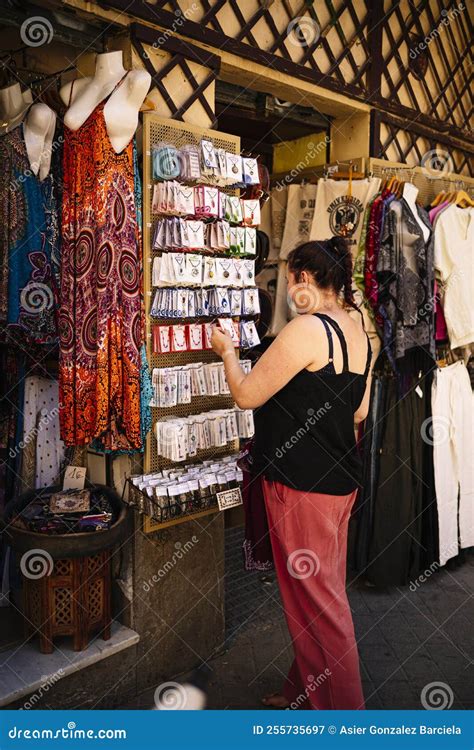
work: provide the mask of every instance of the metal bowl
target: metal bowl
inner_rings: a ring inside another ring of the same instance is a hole
[[[60,492],[62,488],[58,486],[31,491],[9,502],[5,508],[4,517],[0,521],[2,536],[16,551],[22,554],[32,549],[38,549],[46,551],[54,559],[91,556],[113,546],[122,540],[131,527],[131,515],[128,507],[114,490],[103,485],[92,485],[88,483],[88,488],[97,489],[106,494],[116,513],[116,520],[108,530],[63,534],[44,534],[23,529],[11,524],[11,519],[34,499],[38,499],[43,493],[48,495],[54,492]]]

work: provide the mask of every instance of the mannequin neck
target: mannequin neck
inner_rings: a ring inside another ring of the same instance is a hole
[[[0,113],[3,118],[10,120],[17,117],[23,113],[27,105],[21,91],[20,85],[18,83],[3,89],[0,89]]]
[[[95,73],[95,78],[100,80],[109,81],[112,79],[116,80],[125,75],[126,71],[123,66],[122,51],[114,51],[97,55]]]

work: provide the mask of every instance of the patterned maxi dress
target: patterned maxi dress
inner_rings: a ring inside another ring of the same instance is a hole
[[[1,337],[22,350],[33,345],[54,344],[57,340],[57,328],[56,321],[59,271],[58,192],[58,178],[53,174],[57,154],[53,154],[51,173],[41,182],[31,169],[24,139],[24,127],[22,122],[9,133],[0,137],[0,321]],[[53,144],[61,144],[59,138]]]
[[[134,145],[132,141],[119,155],[114,150],[109,139],[104,118],[105,100],[99,104],[86,121],[76,132],[65,129],[63,169],[63,191],[60,328],[60,376],[61,436],[67,446],[87,444],[98,437],[106,450],[133,450],[141,448],[140,413],[140,349],[143,339],[143,313],[140,236],[134,193]]]

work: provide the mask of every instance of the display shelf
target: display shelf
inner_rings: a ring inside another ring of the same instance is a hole
[[[161,367],[171,367],[198,361],[205,363],[220,361],[218,356],[211,350],[192,351],[161,354],[152,352],[152,329],[153,325],[181,322],[175,319],[171,320],[152,317],[150,312],[153,299],[152,268],[153,258],[162,251],[152,249],[154,228],[160,216],[152,212],[153,183],[152,170],[152,149],[154,145],[164,141],[178,148],[187,144],[198,145],[203,137],[213,141],[215,146],[236,154],[240,153],[240,138],[238,137],[145,113],[143,120],[143,250],[146,348],[150,369]],[[152,427],[146,441],[144,460],[144,473],[151,473],[176,465],[157,454],[155,426],[160,417],[174,415],[180,417],[213,409],[233,408],[234,404],[232,396],[195,396],[191,404],[179,405],[172,408],[152,408]],[[144,514],[144,532],[148,533],[218,511],[218,507],[199,511],[193,514],[184,514],[179,518],[161,521]],[[208,458],[219,458],[235,452],[238,448],[238,441],[234,441],[223,447],[200,451],[192,460],[198,462]],[[221,186],[222,191],[232,195],[237,195],[239,191]]]

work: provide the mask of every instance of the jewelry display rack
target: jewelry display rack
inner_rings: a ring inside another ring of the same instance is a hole
[[[199,145],[202,138],[212,141],[216,148],[222,148],[231,153],[240,154],[240,138],[238,137],[145,113],[143,120],[143,249],[144,287],[147,356],[150,369],[177,366],[195,362],[216,362],[220,360],[212,350],[160,353],[154,353],[152,343],[152,327],[157,324],[164,325],[176,323],[175,319],[156,319],[151,317],[150,312],[153,299],[152,272],[153,259],[162,252],[152,249],[155,228],[159,217],[152,213],[153,182],[152,169],[152,150],[154,145],[163,142],[173,145],[178,149],[187,144]],[[157,450],[155,426],[160,417],[167,416],[183,417],[216,409],[230,408],[235,405],[230,395],[218,396],[195,396],[189,404],[180,404],[171,408],[152,408],[152,427],[146,441],[144,461],[144,474],[150,473],[174,466],[180,466],[158,455]],[[167,521],[144,514],[143,531],[148,533],[219,511],[213,502],[212,506],[198,512],[186,513]],[[188,463],[234,454],[238,451],[239,444],[236,440],[222,447],[199,451]],[[220,187],[219,189],[231,195],[239,195],[239,190]],[[202,184],[206,184],[203,178]]]

